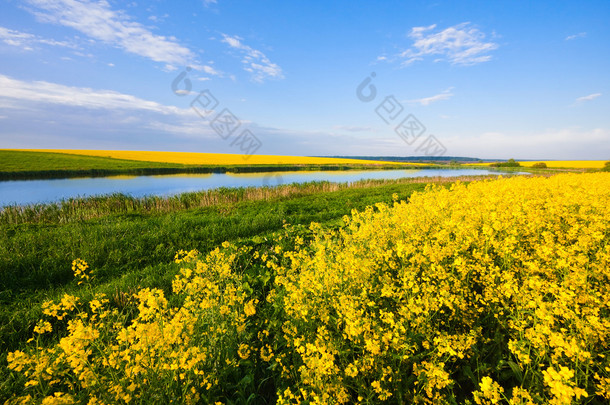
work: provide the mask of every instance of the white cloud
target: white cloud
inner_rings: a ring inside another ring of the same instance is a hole
[[[213,131],[209,127],[206,122],[198,119],[195,120],[177,123],[171,123],[155,120],[143,122],[142,126],[149,129],[178,135],[183,138],[199,138],[203,135],[212,135]]]
[[[489,52],[498,48],[496,43],[485,41],[485,34],[471,26],[469,22],[465,22],[445,29],[435,33],[436,23],[427,27],[413,27],[408,36],[414,40],[412,47],[402,52],[399,56],[404,59],[403,65],[408,65],[416,61],[422,60],[427,56],[432,56],[436,57],[435,61],[446,60],[452,64],[457,65],[472,65],[488,61],[491,59]]]
[[[76,48],[76,46],[66,41],[57,41],[40,37],[33,34],[21,32],[16,30],[9,29],[4,27],[0,27],[0,41],[1,41],[8,45],[19,47],[25,50],[33,50],[32,46],[37,45],[45,45],[65,47],[72,48]]]
[[[0,74],[0,147],[36,148],[135,149],[182,150],[233,153],[240,153],[237,149],[216,134],[207,122],[190,109],[166,105],[115,91],[69,86],[43,81],[28,81],[16,79]],[[606,159],[610,154],[610,131],[606,128],[564,128],[538,132],[484,133],[477,136],[467,135],[446,135],[435,133],[451,155],[487,158],[546,159]],[[415,147],[409,149],[399,137],[386,128],[379,130],[363,126],[338,125],[333,128],[338,132],[332,136],[328,131],[303,131],[280,128],[263,127],[246,120],[236,111],[244,128],[248,127],[264,144],[264,154],[393,155],[414,153]],[[363,136],[370,131],[375,137]]]
[[[588,101],[590,101],[601,96],[603,94],[601,93],[594,93],[589,95],[577,98],[575,101],[577,102],[575,103],[582,103]]]
[[[454,96],[452,92],[453,87],[451,87],[436,95],[424,98],[409,100],[407,102],[421,105],[426,106],[437,101],[446,100]]]
[[[221,41],[227,44],[232,48],[240,51],[243,55],[242,63],[244,64],[244,70],[252,74],[252,79],[257,82],[262,82],[268,78],[282,79],[284,76],[281,68],[277,64],[273,63],[260,51],[252,48],[242,43],[242,38],[235,36],[231,37],[223,33],[223,38]]]
[[[194,55],[191,50],[179,44],[175,39],[153,34],[149,29],[139,23],[133,21],[125,12],[112,10],[107,0],[92,1],[88,0],[27,0],[32,5],[38,8],[32,12],[42,21],[57,24],[72,28],[92,38],[122,49],[127,52],[170,65],[186,65],[194,59]]]
[[[220,75],[222,74],[212,67],[208,65],[203,65],[201,68],[202,71],[208,74],[213,75]]]
[[[172,147],[173,142],[185,142],[189,139],[216,143],[222,140],[209,125],[208,121],[202,120],[196,112],[189,108],[180,108],[159,103],[116,91],[67,86],[43,81],[26,81],[14,79],[0,74],[0,111],[10,118],[3,120],[3,131],[0,131],[0,145],[33,146],[48,145],[44,147],[68,147],[77,145],[98,148],[111,138],[115,145],[128,145],[146,147],[155,142],[163,142],[165,148]],[[57,134],[60,140],[53,146],[49,143],[49,137]],[[19,133],[19,139],[13,141],[11,133]],[[39,141],[27,141],[28,137]]]
[[[337,125],[333,126],[333,129],[351,132],[369,132],[373,130],[373,128],[368,126],[362,126],[342,125]]]
[[[580,38],[582,38],[586,37],[586,32],[580,32],[580,33],[572,35],[566,37],[565,40],[572,40]]]
[[[0,74],[0,107],[16,109],[23,108],[29,108],[38,103],[59,105],[92,109],[104,109],[111,110],[115,109],[142,110],[165,114],[184,115],[192,112],[172,106],[168,106],[152,101],[146,100],[130,95],[108,90],[95,90],[90,88],[74,87],[43,81],[24,81],[11,78]]]
[[[169,14],[166,13],[160,16],[155,15],[151,15],[147,18],[155,23],[162,22],[169,17]]]

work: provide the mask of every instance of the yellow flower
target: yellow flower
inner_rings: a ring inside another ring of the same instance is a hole
[[[79,279],[78,286],[90,279],[89,265],[85,261],[81,259],[77,259],[72,262],[72,270],[74,274],[75,278]]]
[[[176,256],[181,268],[172,282],[171,299],[160,289],[132,287],[126,300],[111,302],[99,293],[84,306],[76,295],[42,303],[44,316],[34,327],[34,337],[6,357],[8,370],[14,374],[18,392],[28,392],[30,396],[11,398],[8,403],[120,403],[125,402],[152,403],[170,395],[179,403],[215,402],[226,391],[220,379],[241,367],[249,374],[256,368],[277,387],[277,404],[380,402],[396,396],[396,403],[454,403],[457,389],[465,401],[480,404],[504,403],[526,405],[542,402],[554,405],[582,402],[595,392],[596,400],[610,399],[610,360],[604,351],[610,328],[607,282],[610,270],[610,174],[591,173],[452,184],[451,188],[427,186],[425,192],[411,193],[409,200],[375,205],[348,215],[340,225],[285,226],[273,240],[284,238],[283,248],[259,247],[261,264],[249,243],[211,250],[206,256],[184,251]],[[497,366],[488,360],[499,356],[507,360],[498,365],[502,374],[513,374],[511,381],[527,375],[528,390],[482,377],[475,393],[466,392],[456,383],[470,377],[462,365],[479,363],[479,371]],[[263,290],[252,292],[244,287],[260,266],[271,275]],[[88,269],[85,262],[74,261],[76,276],[87,281]],[[37,333],[57,333],[56,340],[35,338]],[[249,361],[253,356],[266,363],[257,365]],[[507,344],[496,346],[498,333]],[[70,395],[55,392],[69,389]]]
[[[589,395],[583,389],[576,387],[573,381],[574,375],[574,371],[562,366],[561,365],[558,372],[554,367],[550,367],[543,372],[544,380],[545,384],[549,387],[553,397],[549,403],[557,405],[567,403],[572,403],[574,396],[577,400],[582,397],[586,397]]]
[[[52,325],[47,321],[40,320],[34,328],[34,332],[40,334],[53,331],[52,330]]]
[[[42,401],[42,405],[69,405],[77,403],[72,396],[64,393],[57,392],[50,396],[45,397]]]
[[[262,360],[268,362],[273,358],[273,351],[272,349],[268,344],[260,349],[260,355]]]
[[[476,392],[474,397],[477,404],[496,404],[500,403],[502,397],[501,396],[504,390],[499,384],[489,377],[486,376],[481,379],[480,386],[480,392]]]
[[[246,344],[243,343],[239,345],[238,352],[239,357],[244,360],[249,358],[250,354],[250,347]]]
[[[247,302],[244,307],[244,311],[247,317],[248,316],[249,317],[254,315],[256,312],[256,304],[258,303],[258,299],[254,299]]]
[[[510,405],[534,405],[533,399],[527,390],[516,386],[513,390],[511,398],[509,402]]]
[[[345,370],[345,374],[352,378],[357,376],[356,375],[358,374],[358,370],[356,366],[354,364],[350,364]]]

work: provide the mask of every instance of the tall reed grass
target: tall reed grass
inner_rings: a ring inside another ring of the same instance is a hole
[[[392,180],[364,180],[348,183],[333,183],[326,181],[283,185],[272,187],[222,188],[197,192],[190,192],[168,197],[152,196],[137,198],[118,193],[99,197],[73,198],[50,204],[37,204],[24,206],[12,205],[0,209],[0,224],[6,224],[15,225],[25,223],[67,223],[103,217],[108,215],[137,213],[142,214],[164,213],[182,210],[228,204],[234,204],[244,201],[281,199],[296,196],[335,191],[351,188],[364,188],[392,184],[421,183],[445,183],[459,181],[469,181],[497,177],[492,175],[481,176],[435,177],[405,178]]]
[[[86,163],[80,168],[64,168],[37,170],[27,170],[23,168],[6,170],[0,164],[0,180],[48,179],[88,177],[105,177],[117,175],[160,175],[185,174],[232,173],[253,173],[287,171],[325,171],[348,170],[387,170],[398,169],[402,170],[411,169],[444,168],[433,165],[410,166],[403,164],[389,164],[381,162],[377,164],[334,164],[314,165],[310,164],[292,165],[231,165],[181,166],[171,163],[166,163],[167,167],[155,167],[158,163],[152,162],[150,167],[128,167],[120,166],[114,167],[110,164],[105,168],[88,168]]]

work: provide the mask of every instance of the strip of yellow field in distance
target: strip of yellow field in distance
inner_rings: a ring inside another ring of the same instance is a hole
[[[606,161],[600,160],[586,160],[582,161],[520,161],[521,166],[526,167],[531,167],[537,163],[545,163],[548,168],[581,168],[585,169],[590,168],[595,169],[599,169],[603,168]],[[479,163],[467,164],[473,166],[489,166],[490,162],[485,163]]]
[[[403,163],[353,159],[294,156],[266,155],[252,155],[247,159],[241,154],[196,153],[192,152],[174,152],[140,151],[98,150],[79,150],[29,149],[23,151],[59,153],[120,159],[140,161],[194,165],[266,165],[285,164],[306,165],[311,164],[315,165],[328,164],[391,164],[422,165],[417,163]]]

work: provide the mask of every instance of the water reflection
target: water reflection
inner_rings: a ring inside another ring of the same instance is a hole
[[[182,193],[225,187],[256,187],[316,181],[347,182],[371,179],[395,179],[409,177],[447,177],[473,175],[501,174],[481,169],[422,169],[420,170],[384,170],[362,171],[290,171],[255,173],[178,174],[146,176],[122,176],[87,178],[35,180],[0,181],[0,206],[15,204],[22,205],[59,201],[65,199],[119,193],[140,197],[147,195],[167,196]]]

